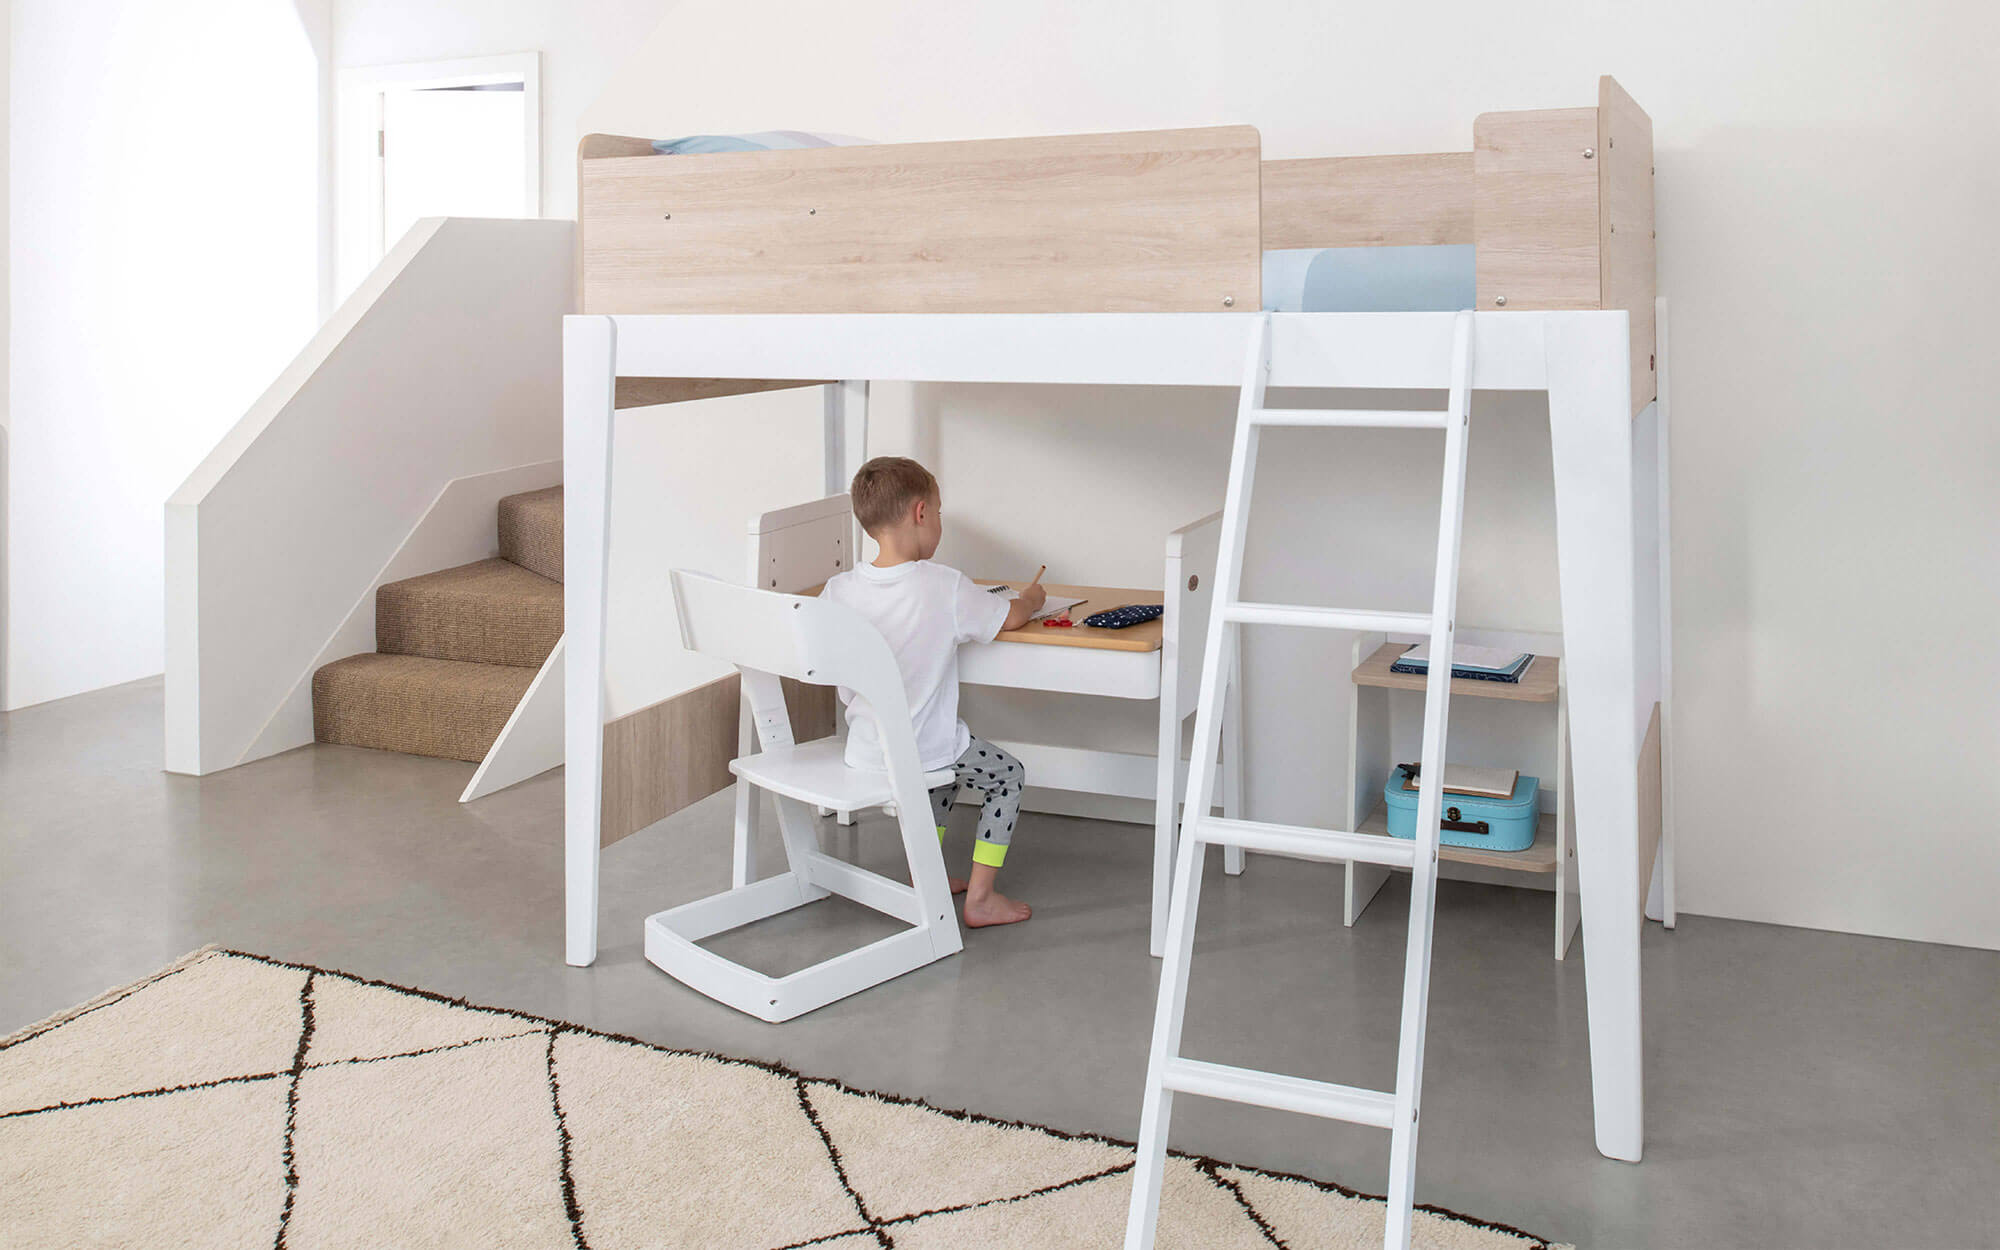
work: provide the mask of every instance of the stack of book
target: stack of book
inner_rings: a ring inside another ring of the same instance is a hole
[[[1532,653],[1514,652],[1496,648],[1459,645],[1454,647],[1452,674],[1453,678],[1517,683],[1535,658]],[[1390,671],[1403,674],[1426,675],[1429,667],[1429,644],[1420,644],[1405,652],[1391,664]]]

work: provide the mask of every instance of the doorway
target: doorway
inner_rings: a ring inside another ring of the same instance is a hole
[[[348,296],[419,219],[438,216],[533,217],[541,216],[539,58],[536,52],[470,60],[356,68],[342,71],[339,108],[339,199],[336,250],[339,298]]]

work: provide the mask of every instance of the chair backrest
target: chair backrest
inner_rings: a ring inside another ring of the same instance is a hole
[[[868,702],[879,726],[892,777],[899,772],[899,754],[913,771],[918,763],[907,694],[890,646],[868,621],[853,610],[828,601],[731,584],[697,572],[679,569],[670,571],[683,643],[688,649],[737,665],[749,684],[752,674],[770,674],[769,688],[775,695],[777,676],[815,684],[846,686]],[[753,705],[767,701],[751,689]]]

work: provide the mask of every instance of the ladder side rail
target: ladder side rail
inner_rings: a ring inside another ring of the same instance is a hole
[[[1270,317],[1259,316],[1246,344],[1245,381],[1241,391],[1216,569],[1217,609],[1211,612],[1196,712],[1196,726],[1161,974],[1146,1080],[1146,1096],[1136,1156],[1125,1250],[1153,1250],[1164,1173],[1167,1132],[1173,1093],[1165,1084],[1166,1066],[1179,1055],[1205,846],[1199,834],[1200,819],[1208,814],[1220,740],[1223,675],[1234,660],[1237,628],[1219,608],[1237,599],[1248,522],[1246,513],[1259,443],[1254,414],[1263,404],[1270,370]]]
[[[1409,1246],[1435,910],[1435,893],[1455,629],[1455,615],[1461,553],[1470,397],[1472,313],[1460,312],[1454,328],[1449,411],[1453,415],[1446,432],[1430,638],[1431,654],[1425,686],[1425,713],[1415,834],[1418,841],[1412,880],[1400,1030],[1384,1244],[1389,1250]]]

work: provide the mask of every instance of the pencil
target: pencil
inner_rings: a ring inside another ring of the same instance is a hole
[[[1046,570],[1046,563],[1039,568],[1037,573],[1031,581],[1030,585],[1038,584],[1041,576],[1045,574]]]

